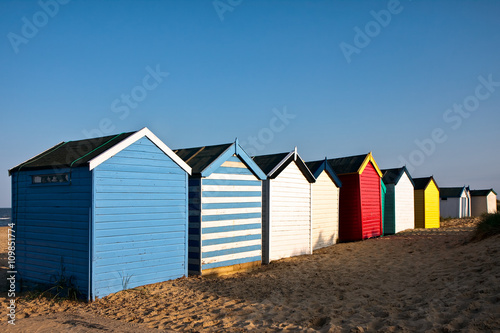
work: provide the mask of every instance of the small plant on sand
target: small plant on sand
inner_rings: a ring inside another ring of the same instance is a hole
[[[122,281],[122,290],[127,290],[129,285],[130,279],[131,279],[133,275],[130,275],[119,273],[121,277]]]
[[[42,296],[48,293],[52,294],[54,299],[58,297],[65,298],[72,300],[78,300],[81,294],[76,285],[74,276],[66,276],[66,268],[64,265],[63,258],[61,258],[61,267],[60,271],[56,274],[51,276],[52,287],[43,292],[40,296]]]
[[[500,234],[500,213],[496,212],[498,213],[492,214],[483,214],[481,222],[477,226],[472,236],[471,241],[479,241],[495,235]]]

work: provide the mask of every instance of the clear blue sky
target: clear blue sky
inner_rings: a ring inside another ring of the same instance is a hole
[[[390,1],[76,1],[42,1],[0,1],[0,138],[1,146],[0,207],[10,207],[10,180],[6,170],[62,141],[81,139],[100,133],[110,134],[136,130],[147,126],[171,148],[227,143],[238,137],[248,151],[260,154],[289,151],[296,145],[303,159],[310,160],[359,154],[371,151],[381,168],[399,167],[404,159],[411,162],[413,177],[434,175],[440,186],[469,185],[473,188],[500,188],[500,129],[500,1]],[[275,114],[289,114],[284,121]],[[150,72],[159,71],[156,81]],[[423,149],[416,144],[416,140],[424,144]]]

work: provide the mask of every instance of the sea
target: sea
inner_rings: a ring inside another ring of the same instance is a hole
[[[0,226],[7,226],[11,221],[11,208],[0,208]]]

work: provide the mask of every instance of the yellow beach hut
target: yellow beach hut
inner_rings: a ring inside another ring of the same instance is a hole
[[[415,178],[413,179],[415,186],[414,198],[415,220],[415,228],[440,228],[440,201],[439,188],[433,177]]]

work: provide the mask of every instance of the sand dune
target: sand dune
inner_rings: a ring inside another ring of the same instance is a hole
[[[66,301],[52,302],[43,298],[30,300],[24,297],[19,298],[18,319],[15,331],[35,332],[54,331],[89,332],[106,330],[121,332],[151,329],[151,331],[265,331],[376,332],[453,332],[457,331],[480,332],[500,330],[500,235],[474,244],[466,242],[476,220],[448,220],[441,229],[409,230],[396,235],[352,243],[340,244],[316,251],[313,255],[290,258],[275,262],[251,272],[216,278],[186,278],[146,286],[113,294],[90,304]],[[0,326],[6,327],[6,316],[2,315]],[[1,298],[4,310],[7,299]]]

